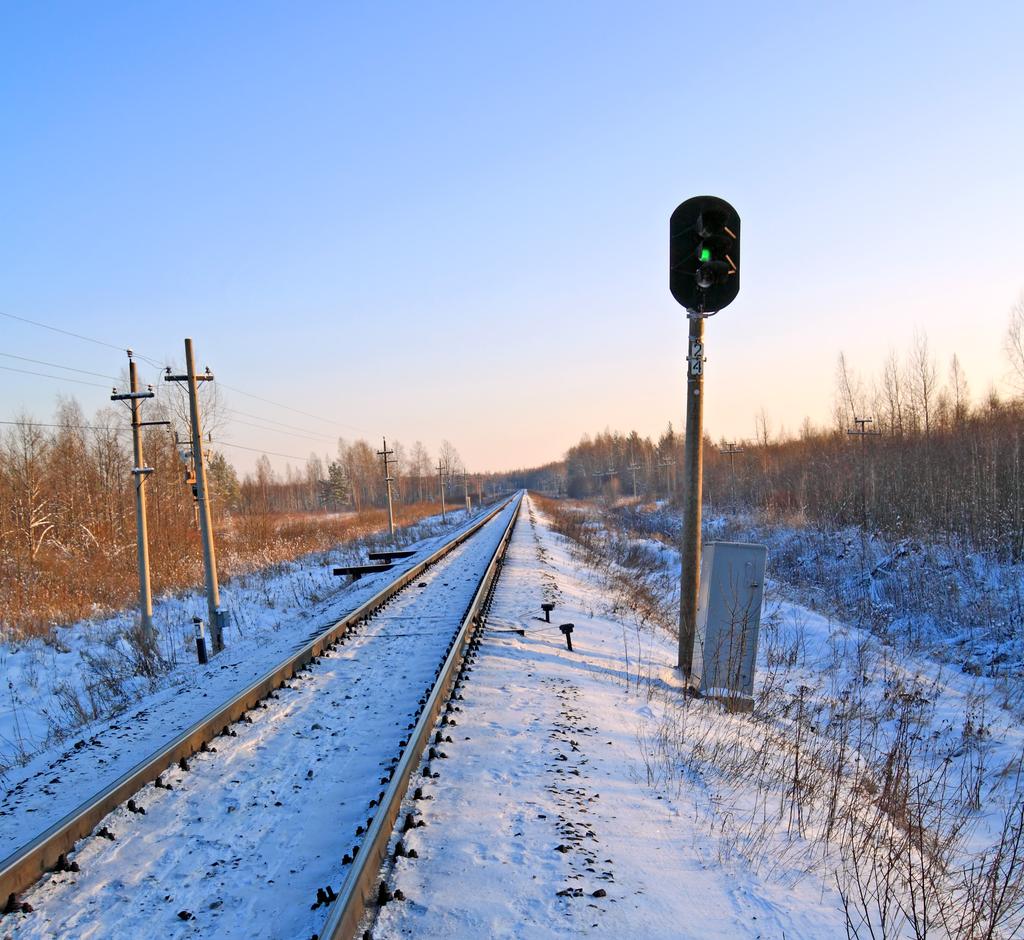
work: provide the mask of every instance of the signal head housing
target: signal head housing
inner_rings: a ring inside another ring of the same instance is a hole
[[[677,207],[670,218],[670,290],[674,298],[691,313],[704,315],[714,313],[731,303],[739,292],[740,218],[735,209],[722,198],[711,196],[699,196],[686,200]]]

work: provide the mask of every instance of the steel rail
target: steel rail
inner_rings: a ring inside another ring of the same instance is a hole
[[[514,500],[515,495],[500,503],[416,565],[401,574],[352,612],[326,629],[297,652],[253,682],[227,702],[200,719],[165,745],[77,807],[36,837],[0,861],[0,909],[9,896],[23,891],[57,866],[61,857],[72,851],[79,840],[89,835],[109,813],[181,759],[190,757],[307,665],[315,657],[344,636],[361,620],[373,613],[427,569],[479,531]]]
[[[387,850],[412,774],[420,760],[440,711],[452,685],[453,678],[466,653],[470,627],[476,623],[502,562],[518,518],[522,495],[513,496],[515,508],[467,609],[458,632],[413,730],[361,846],[348,871],[319,936],[323,940],[350,940],[357,935],[363,918],[376,902],[380,872],[387,855]]]

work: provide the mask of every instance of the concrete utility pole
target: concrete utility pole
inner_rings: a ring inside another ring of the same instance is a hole
[[[445,500],[444,489],[444,466],[441,460],[439,458],[439,463],[437,468],[438,472],[441,505],[442,523],[446,522]]]
[[[862,506],[862,524],[866,528],[868,524],[867,501],[867,456],[865,446],[867,437],[878,436],[882,433],[877,429],[867,430],[867,424],[873,424],[873,417],[859,418],[854,415],[853,419],[858,428],[847,430],[848,436],[860,436],[861,444]]]
[[[392,485],[393,479],[390,474],[390,465],[398,461],[390,459],[394,452],[393,450],[388,450],[386,443],[386,438],[383,438],[383,450],[376,454],[382,458],[384,466],[384,471],[387,496],[389,523],[389,528],[391,540],[395,541],[395,529],[392,498]]]
[[[684,471],[683,521],[681,545],[681,583],[678,664],[685,678],[689,679],[692,672],[693,647],[695,639],[701,553],[702,472],[704,347],[704,317],[702,312],[689,313],[689,341]]]
[[[195,498],[198,506],[203,555],[209,621],[213,644],[213,653],[220,653],[224,648],[224,616],[220,606],[219,590],[208,487],[203,446],[197,383],[215,380],[208,367],[203,374],[197,375],[194,363],[193,347],[191,338],[185,338],[186,375],[164,375],[165,381],[187,383],[189,396],[193,463],[195,474]]]
[[[464,496],[467,515],[471,512],[471,504],[468,487],[468,475],[464,469],[463,473],[464,483]]]
[[[156,633],[153,623],[145,487],[146,477],[154,470],[144,465],[141,427],[151,425],[168,425],[168,421],[140,422],[141,400],[156,397],[150,385],[145,392],[139,390],[136,364],[130,348],[127,352],[129,363],[129,392],[119,394],[115,387],[111,396],[111,401],[127,401],[130,409],[133,444],[133,470],[137,531],[137,561],[139,585],[141,626],[146,645],[151,649],[155,649]]]

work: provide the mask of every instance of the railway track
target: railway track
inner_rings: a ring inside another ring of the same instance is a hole
[[[412,774],[429,745],[450,687],[460,674],[474,628],[479,626],[517,516],[521,497],[517,496],[492,510],[469,529],[394,580],[361,607],[314,638],[292,656],[0,864],[0,896],[16,895],[53,871],[26,896],[36,913],[5,916],[1,928],[18,936],[70,935],[135,936],[165,931],[179,921],[189,922],[191,935],[352,937],[380,896],[380,870]]]

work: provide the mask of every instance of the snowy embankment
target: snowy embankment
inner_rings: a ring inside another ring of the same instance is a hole
[[[771,583],[762,626],[754,716],[725,716],[708,704],[666,697],[658,720],[636,730],[647,782],[669,793],[687,793],[703,815],[718,860],[743,864],[771,879],[835,889],[848,912],[850,936],[947,936],[959,938],[1017,936],[1024,911],[1024,790],[1020,772],[1024,743],[1018,711],[1021,695],[1020,664],[1008,663],[993,677],[949,665],[950,647],[930,647],[896,630],[860,629],[798,603],[801,585]],[[644,625],[674,628],[679,559],[661,539],[638,538],[595,510],[551,504],[561,528],[574,534],[575,553],[600,574],[612,610],[631,614],[637,626],[632,661],[643,651]],[[637,687],[659,698],[654,672],[639,666]],[[899,578],[890,574],[885,585],[890,598],[902,589]],[[829,566],[829,559],[801,558],[803,565]],[[907,590],[899,616],[913,617]],[[821,605],[823,591],[818,587],[809,600]]]
[[[458,728],[436,781],[422,783],[427,799],[414,804],[428,824],[402,837],[419,858],[397,858],[391,878],[408,900],[385,907],[374,929],[374,937],[547,937],[587,935],[658,938],[846,938],[836,887],[782,858],[770,866],[756,865],[730,849],[731,834],[715,823],[708,807],[715,800],[714,787],[696,777],[674,787],[651,777],[652,759],[646,744],[685,702],[675,670],[675,641],[665,632],[638,625],[611,596],[599,575],[579,565],[567,540],[551,531],[531,503],[526,502],[499,582],[479,656],[459,701]],[[723,738],[730,734],[732,720],[707,703],[691,703],[719,725]],[[540,603],[556,603],[550,626],[540,619]],[[557,625],[574,622],[571,653]]]
[[[135,938],[184,934],[220,940],[251,937],[308,938],[323,928],[328,892],[339,888],[379,802],[383,776],[403,747],[423,689],[430,687],[515,507],[506,507],[480,531],[444,557],[300,673],[282,685],[214,742],[136,793],[134,804],[111,811],[92,836],[82,839],[70,859],[74,870],[49,875],[22,897],[35,910],[9,915],[0,929],[18,938],[75,937]]]
[[[368,577],[352,583],[331,574],[332,564],[364,562],[367,546],[362,542],[228,581],[221,588],[222,603],[231,611],[225,651],[204,667],[197,664],[191,625],[192,616],[206,617],[206,597],[198,592],[156,599],[154,617],[160,636],[161,669],[149,676],[139,669],[135,649],[127,637],[138,615],[130,610],[109,618],[56,629],[51,641],[33,638],[14,646],[0,643],[0,662],[6,686],[0,699],[0,858],[4,857],[185,728],[248,685],[325,626],[340,619],[379,590],[382,576]],[[428,519],[402,532],[403,544],[427,554],[471,522],[464,513],[451,513],[449,526],[442,527],[438,519]],[[417,561],[415,557],[401,562],[385,577],[389,579]]]
[[[710,512],[704,519],[705,539],[761,542],[768,546],[772,574],[777,584],[805,604],[859,626],[865,626],[894,645],[916,650],[971,674],[1002,680],[1007,702],[1024,713],[1024,662],[1024,565],[978,552],[954,538],[929,541],[908,537],[896,539],[850,527],[835,529],[825,526],[770,523],[756,519],[749,512]],[[640,537],[644,545],[677,544],[681,522],[678,512],[664,506],[622,504],[607,517],[615,528]]]

